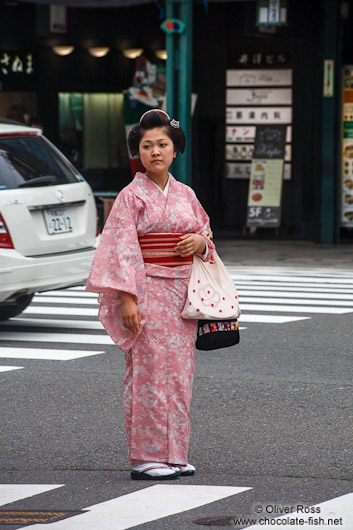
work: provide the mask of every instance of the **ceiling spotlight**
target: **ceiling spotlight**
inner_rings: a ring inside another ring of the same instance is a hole
[[[141,48],[127,48],[129,49],[124,49],[123,52],[124,56],[130,59],[135,59],[140,56],[143,52],[143,49]]]
[[[60,46],[53,46],[52,48],[53,50],[57,55],[64,56],[70,55],[74,50],[75,49],[74,46],[66,45],[62,45]]]
[[[110,49],[110,47],[90,47],[89,49],[88,47],[88,52],[94,57],[100,58],[105,56],[109,53]]]
[[[165,49],[160,49],[162,50],[156,50],[155,53],[157,57],[158,58],[162,60],[167,60],[168,57],[167,52]]]

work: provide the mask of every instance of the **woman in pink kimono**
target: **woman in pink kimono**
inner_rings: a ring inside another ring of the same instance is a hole
[[[209,219],[191,188],[174,179],[168,170],[178,151],[183,152],[185,147],[185,136],[178,123],[161,110],[153,109],[143,115],[139,124],[131,130],[128,139],[129,148],[132,155],[138,154],[146,171],[137,173],[132,182],[119,193],[105,226],[93,262],[86,290],[99,293],[99,318],[118,347],[125,353],[126,367],[124,386],[124,404],[129,463],[132,467],[131,478],[137,480],[162,480],[193,474],[195,469],[187,460],[190,431],[190,407],[194,370],[197,321],[182,319],[181,312],[185,303],[192,264],[192,257],[196,252],[206,260],[211,256],[214,246],[208,237]]]

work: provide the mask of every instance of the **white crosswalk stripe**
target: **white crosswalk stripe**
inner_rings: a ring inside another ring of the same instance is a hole
[[[64,333],[55,333],[25,332],[9,332],[3,331],[1,334],[1,340],[6,341],[16,341],[45,342],[65,343],[80,344],[96,344],[100,345],[113,344],[112,339],[107,335],[80,334]]]
[[[150,522],[187,511],[246,492],[252,488],[242,487],[203,485],[191,485],[167,484],[165,485],[153,485],[89,507],[85,508],[86,512],[76,516],[46,525],[41,524],[32,526],[32,530],[44,530],[45,528],[55,530],[102,530],[126,530]]]
[[[81,296],[79,297],[65,296],[63,293],[60,298],[56,296],[42,295],[38,295],[34,296],[32,303],[43,303],[45,304],[50,303],[54,304],[61,303],[79,305],[91,305],[95,306],[98,305],[96,298],[90,297],[85,297]]]
[[[21,369],[24,367],[20,367],[8,366],[3,365],[1,366],[0,367],[0,373],[3,372],[5,372],[15,370]]]
[[[14,328],[19,327],[27,326],[34,327],[48,327],[52,328],[75,329],[98,330],[104,330],[103,326],[100,321],[93,321],[59,319],[55,320],[51,319],[35,318],[23,318],[17,317],[8,321],[6,325]]]
[[[327,269],[296,269],[272,267],[241,267],[227,266],[229,271],[237,287],[242,314],[239,321],[246,322],[271,323],[275,324],[292,322],[312,318],[307,315],[324,314],[341,315],[353,312],[353,272]],[[277,313],[286,313],[286,317],[282,319]],[[298,317],[298,312],[304,316]]]
[[[35,296],[31,305],[18,317],[0,323],[0,359],[14,359],[68,361],[104,354],[106,346],[110,346],[114,344],[112,340],[107,334],[98,319],[97,294],[85,292],[83,288],[69,289],[42,293]],[[7,366],[0,366],[2,372],[23,368]],[[86,349],[88,345],[98,346],[99,349]],[[35,342],[41,344],[33,347]],[[79,344],[83,349],[78,349]],[[90,316],[90,320],[85,319]]]
[[[13,359],[25,359],[48,360],[53,360],[64,361],[77,359],[105,353],[102,351],[68,350],[51,349],[39,348],[16,348],[8,347],[4,348],[0,347],[0,358]]]
[[[92,317],[96,317],[98,312],[98,308],[89,308],[67,307],[61,307],[57,305],[54,307],[44,305],[32,304],[22,313],[27,314],[46,315],[71,316],[76,316],[78,317],[83,316]],[[60,299],[57,302],[58,305],[60,303]]]

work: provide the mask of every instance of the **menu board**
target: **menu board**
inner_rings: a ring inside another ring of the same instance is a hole
[[[256,130],[256,134],[251,167],[248,197],[247,220],[247,226],[254,227],[258,226],[265,227],[280,227],[282,187],[284,165],[286,134],[286,125],[259,125]]]
[[[342,99],[342,136],[341,141],[342,145],[341,176],[341,226],[348,227],[353,227],[353,66],[343,66]]]

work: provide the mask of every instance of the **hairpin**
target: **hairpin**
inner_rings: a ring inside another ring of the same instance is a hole
[[[150,109],[143,114],[140,119],[140,123],[141,123],[143,118],[148,114],[152,112],[155,112],[159,114],[163,117],[168,118],[166,119],[170,120],[170,118],[168,114],[164,111],[160,109]]]
[[[170,121],[170,125],[175,128],[179,128],[180,126],[180,122],[175,120],[176,119],[173,119]]]

